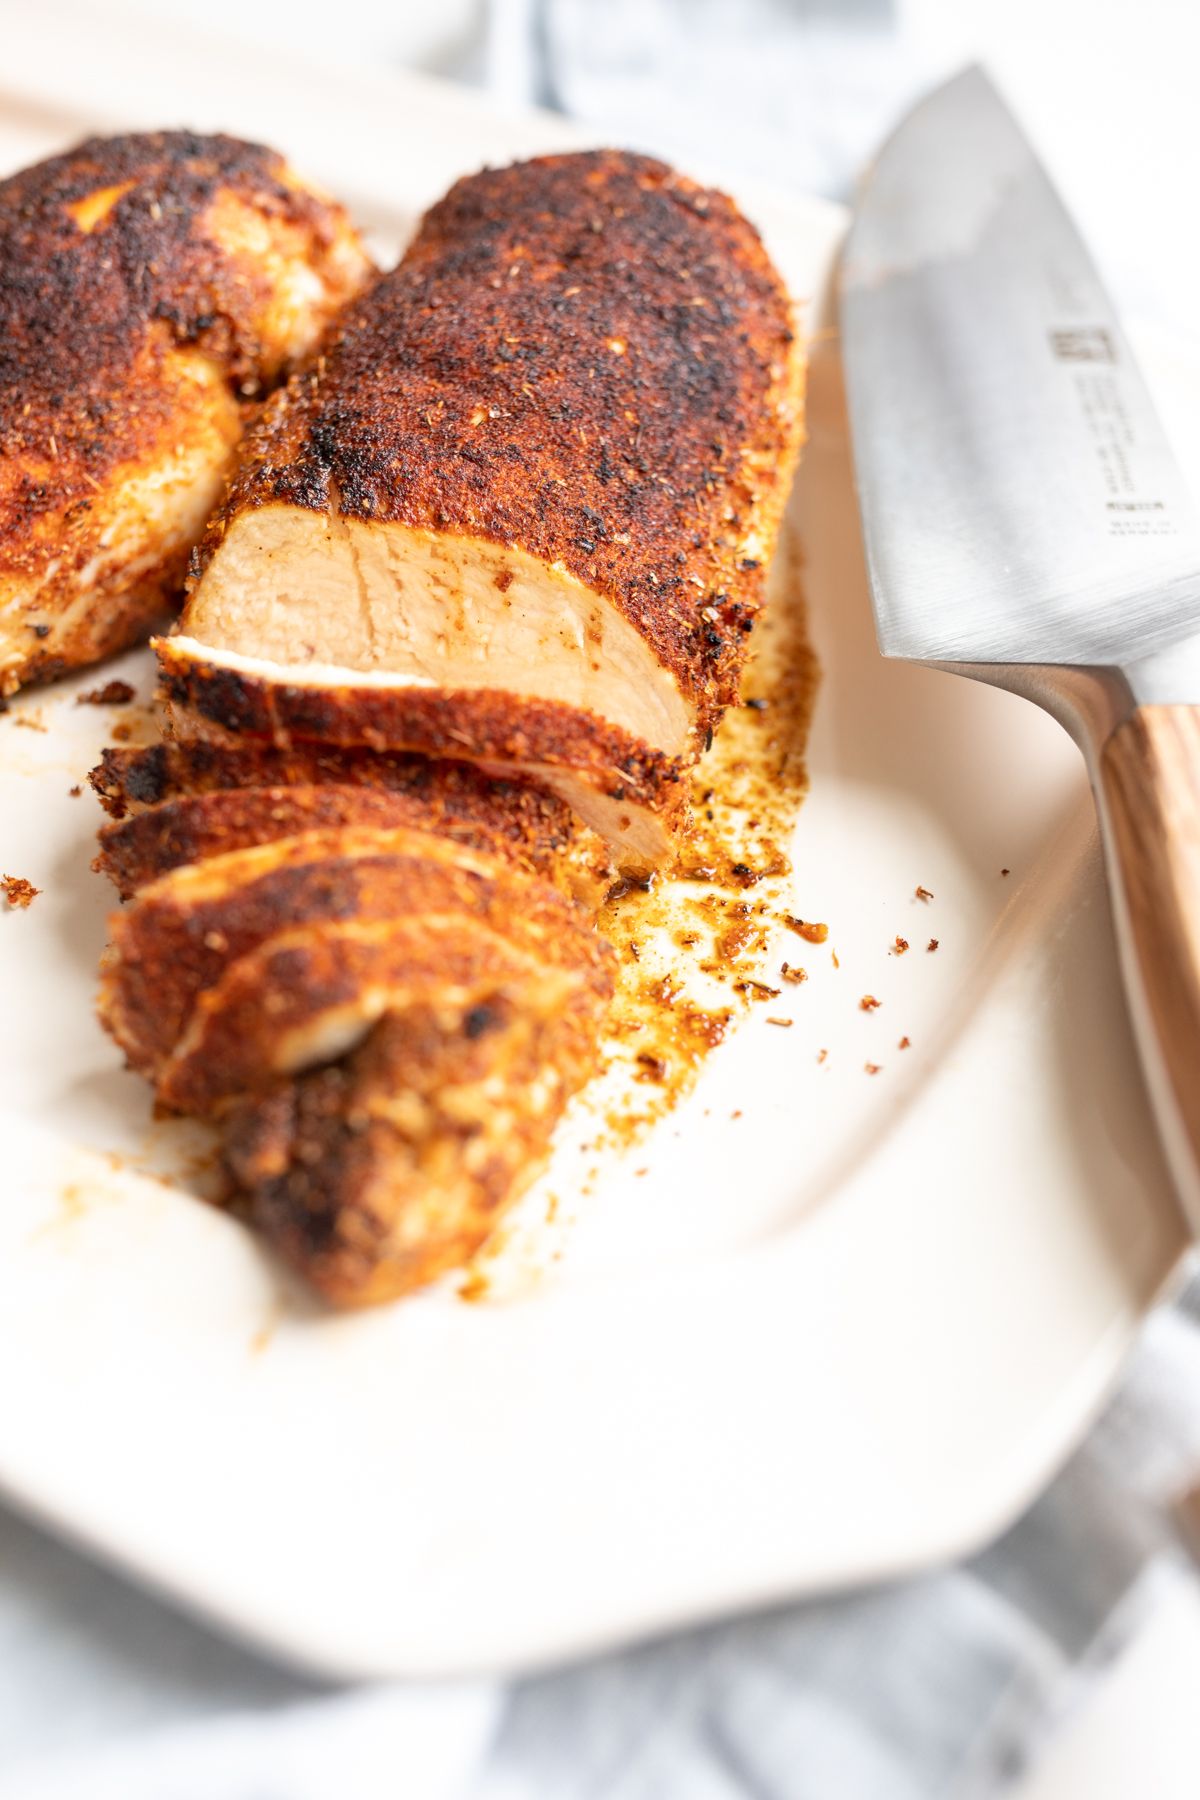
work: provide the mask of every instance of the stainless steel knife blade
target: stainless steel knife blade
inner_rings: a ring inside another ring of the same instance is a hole
[[[1047,707],[1074,733],[1088,761],[1105,848],[1118,946],[1147,1083],[1180,1196],[1200,1234],[1200,528],[1146,388],[1087,250],[1030,146],[986,75],[972,68],[933,94],[902,123],[876,160],[847,240],[841,279],[841,329],[855,467],[879,643],[884,654],[915,659],[1008,687]]]
[[[1200,629],[1200,528],[1146,387],[1086,248],[1036,156],[986,74],[970,68],[918,106],[884,147],[866,183],[847,243],[842,273],[841,316],[852,432],[880,644],[885,654],[929,660],[1124,664],[1134,662]]]

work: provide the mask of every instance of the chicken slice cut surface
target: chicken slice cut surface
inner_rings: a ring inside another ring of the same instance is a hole
[[[386,521],[363,521],[269,503],[233,517],[188,614],[187,626],[211,652],[237,652],[252,643],[255,657],[267,663],[308,667],[347,679],[353,672],[449,690],[501,689],[519,699],[550,700],[594,714],[670,757],[687,751],[694,714],[676,678],[633,624],[562,564],[549,564],[515,548]]]

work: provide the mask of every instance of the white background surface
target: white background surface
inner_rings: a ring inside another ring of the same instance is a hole
[[[1195,1586],[1174,1586],[1163,1596],[1147,1626],[1058,1739],[1048,1747],[1043,1761],[1013,1800],[1195,1800],[1200,1782],[1200,1715],[1196,1703],[1196,1678],[1200,1663],[1200,1603]]]

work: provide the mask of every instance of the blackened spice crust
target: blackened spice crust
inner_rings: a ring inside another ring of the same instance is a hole
[[[199,430],[194,394],[182,426],[178,351],[187,350],[211,367],[236,429],[244,403],[280,378],[289,350],[281,323],[290,310],[279,265],[298,258],[324,286],[330,307],[360,285],[366,259],[345,260],[351,235],[342,209],[298,184],[277,152],[229,137],[172,131],[91,139],[0,182],[0,586],[31,593],[28,655],[0,669],[0,687],[50,679],[132,642],[183,583],[188,546],[173,547],[78,618],[55,627],[105,543],[102,522],[115,490],[173,435]]]

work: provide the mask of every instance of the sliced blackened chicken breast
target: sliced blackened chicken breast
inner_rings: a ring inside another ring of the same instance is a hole
[[[402,263],[347,311],[324,351],[263,410],[204,546],[178,634],[162,646],[166,692],[177,730],[420,750],[527,772],[565,797],[635,863],[664,859],[682,808],[682,778],[734,696],[799,445],[801,366],[787,294],[756,233],[730,201],[643,157],[608,151],[541,159],[461,180],[427,216]]]
[[[427,217],[400,267],[353,302],[322,347],[263,408],[194,562],[189,598],[177,630],[158,643],[168,740],[150,750],[108,752],[93,781],[110,816],[99,859],[130,903],[114,920],[100,998],[102,1019],[165,1107],[221,1118],[234,1202],[320,1291],[343,1305],[409,1292],[470,1255],[540,1166],[563,1108],[599,1064],[616,958],[594,929],[594,908],[611,872],[598,832],[623,867],[669,860],[685,818],[689,771],[735,694],[800,439],[802,369],[786,294],[756,235],[731,203],[643,157],[601,152],[543,159],[461,181]]]
[[[281,156],[227,137],[168,132],[89,141],[0,183],[0,695],[124,648],[148,628],[181,586],[188,556],[221,492],[251,402],[314,346],[339,308],[362,287],[372,268],[342,208],[297,179]]]

